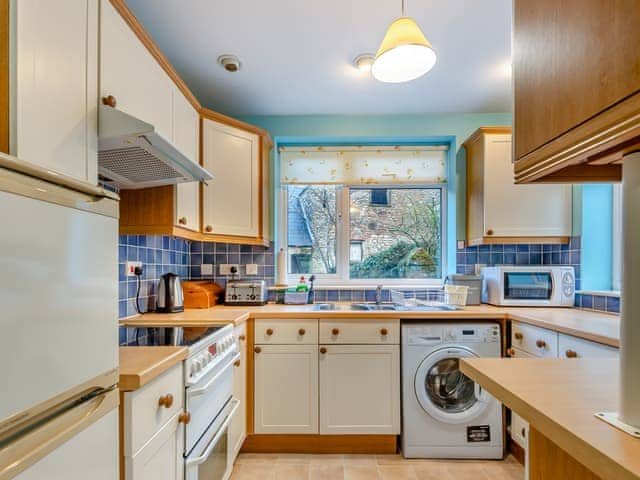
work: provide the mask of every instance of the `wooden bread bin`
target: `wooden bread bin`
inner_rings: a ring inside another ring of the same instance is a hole
[[[224,293],[224,289],[218,284],[208,281],[183,281],[182,283],[184,300],[184,308],[209,308],[215,305]]]

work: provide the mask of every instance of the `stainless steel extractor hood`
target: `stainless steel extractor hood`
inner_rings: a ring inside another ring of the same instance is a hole
[[[113,185],[121,189],[136,189],[196,181],[205,182],[213,177],[209,172],[185,156],[170,142],[157,133],[153,126],[113,107],[102,105],[99,108],[98,169],[102,182]]]

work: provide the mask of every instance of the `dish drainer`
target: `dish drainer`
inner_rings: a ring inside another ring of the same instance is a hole
[[[405,291],[393,289],[390,289],[391,302],[395,305],[406,307],[424,306],[433,307],[454,306],[463,308],[466,304],[467,295],[469,287],[457,285],[446,285],[442,288],[438,288],[422,290]]]

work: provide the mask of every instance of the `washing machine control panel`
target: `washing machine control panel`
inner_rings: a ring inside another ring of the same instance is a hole
[[[457,325],[445,326],[441,325],[427,326],[423,325],[407,328],[407,340],[409,345],[431,345],[456,342],[456,343],[473,342],[496,343],[500,342],[500,329],[498,325],[480,325],[467,324],[463,325]]]

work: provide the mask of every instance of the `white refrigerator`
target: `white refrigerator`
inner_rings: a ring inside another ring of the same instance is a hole
[[[0,480],[12,478],[23,480],[116,480],[118,476],[118,308],[117,236],[118,232],[118,196],[110,192],[30,165],[0,153],[0,372]]]

